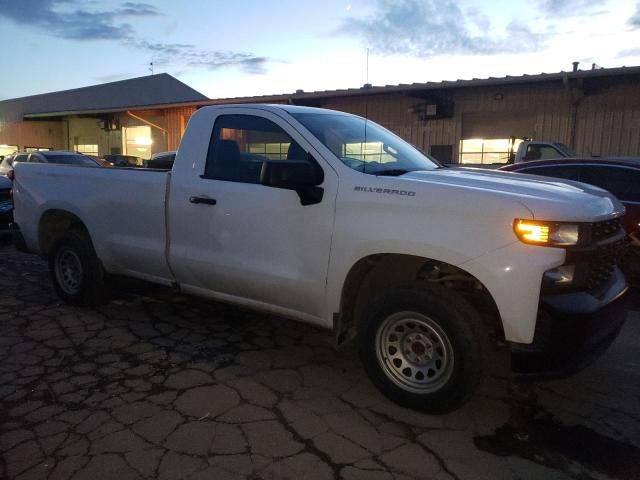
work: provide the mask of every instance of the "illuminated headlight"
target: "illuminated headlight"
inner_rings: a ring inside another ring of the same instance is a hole
[[[549,222],[543,221],[515,219],[513,226],[514,231],[519,240],[528,244],[547,246],[572,246],[578,244],[580,233],[579,224]]]
[[[575,265],[564,265],[551,270],[545,272],[544,276],[546,280],[554,285],[561,286],[570,284],[573,282],[575,271]]]
[[[555,244],[562,245],[575,245],[578,243],[579,235],[579,226],[576,224],[560,224],[556,226],[556,228],[551,230],[550,238]]]

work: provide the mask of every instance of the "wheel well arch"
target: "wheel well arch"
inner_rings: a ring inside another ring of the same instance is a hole
[[[66,210],[58,209],[52,209],[44,212],[40,219],[38,227],[38,241],[41,254],[46,258],[51,253],[51,249],[57,240],[61,236],[69,230],[74,229],[82,231],[88,234],[88,229],[82,220],[76,215]]]
[[[496,304],[490,292],[480,280],[461,268],[441,261],[414,255],[390,253],[371,254],[360,259],[351,267],[344,281],[341,294],[338,321],[333,323],[338,344],[357,334],[358,321],[369,299],[374,298],[386,289],[413,281],[423,281],[427,283],[436,283],[455,290],[465,298],[479,313],[491,337],[498,342],[504,342],[505,336],[502,321]]]

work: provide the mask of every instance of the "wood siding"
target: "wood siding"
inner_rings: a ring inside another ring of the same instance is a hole
[[[66,124],[60,121],[10,121],[6,122],[0,122],[0,144],[16,146],[20,149],[28,147],[50,148],[60,150],[66,148],[67,141]]]
[[[194,107],[180,107],[182,108],[167,109],[165,114],[166,116],[167,142],[167,150],[177,150],[187,124],[189,117],[195,112],[196,108]]]

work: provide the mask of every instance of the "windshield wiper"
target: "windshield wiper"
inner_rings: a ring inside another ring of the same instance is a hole
[[[388,170],[383,170],[372,172],[367,172],[374,175],[379,176],[399,176],[408,173],[412,172],[414,170],[398,169],[386,169]]]

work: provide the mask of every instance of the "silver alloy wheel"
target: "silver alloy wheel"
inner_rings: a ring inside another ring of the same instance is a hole
[[[70,295],[75,295],[79,292],[83,274],[82,269],[82,265],[79,256],[72,250],[68,248],[62,248],[57,254],[55,260],[55,274],[59,285],[64,292]]]
[[[420,394],[430,393],[439,390],[451,377],[454,364],[453,348],[446,334],[438,324],[428,317],[419,313],[406,311],[396,313],[386,318],[379,327],[376,337],[376,353],[379,364],[387,377],[404,390]]]

